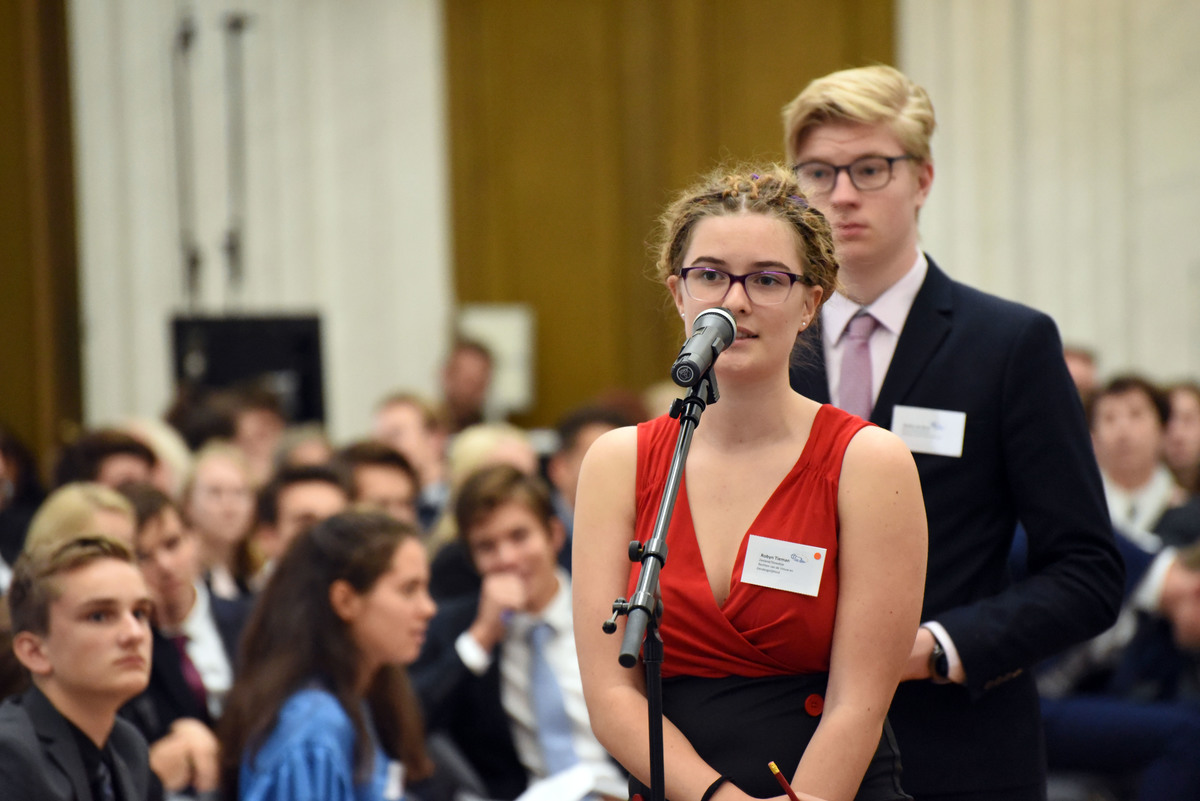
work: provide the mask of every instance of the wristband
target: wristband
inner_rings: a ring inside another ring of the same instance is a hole
[[[710,801],[717,791],[729,779],[725,776],[721,775],[709,786],[701,797],[700,801]]]

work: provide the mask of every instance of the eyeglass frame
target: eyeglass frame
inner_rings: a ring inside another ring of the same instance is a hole
[[[837,165],[819,160],[812,160],[792,165],[792,171],[797,180],[800,180],[799,170],[807,165],[818,164],[831,168],[834,172],[832,184],[827,190],[812,190],[826,194],[832,193],[836,189],[838,179],[843,171],[856,190],[862,192],[880,191],[888,186],[894,180],[894,164],[899,161],[914,160],[918,157],[911,154],[904,154],[899,156],[866,155],[854,160],[850,164]],[[880,159],[886,162],[888,166],[888,180],[877,187],[866,189],[859,186],[851,171],[856,164],[871,159]]]
[[[778,270],[763,270],[746,273],[742,275],[735,275],[717,267],[702,265],[680,268],[679,276],[685,292],[691,299],[700,302],[720,302],[724,300],[735,284],[740,284],[748,299],[758,305],[778,305],[787,301],[795,284],[800,283],[811,286],[813,281],[807,274]],[[764,303],[753,299],[746,283],[748,279],[764,274],[786,276],[790,279],[786,295],[779,301],[774,303]],[[724,275],[729,279],[729,284],[720,298],[706,299],[697,298],[690,292],[686,278],[688,274],[700,270],[714,272]]]

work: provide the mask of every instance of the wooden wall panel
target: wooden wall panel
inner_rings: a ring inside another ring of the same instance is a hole
[[[72,433],[80,418],[79,319],[77,302],[74,191],[65,13],[62,0],[22,0],[0,4],[0,120],[0,172],[6,185],[0,195],[0,420],[12,428],[47,467],[59,441]]]
[[[536,407],[522,423],[546,426],[567,410],[613,387],[638,391],[665,379],[682,334],[662,288],[646,278],[652,260],[645,246],[657,216],[671,194],[720,161],[782,158],[780,109],[809,79],[841,67],[892,61],[892,2],[880,0],[828,3],[771,0],[731,3],[715,0],[507,0],[445,0],[456,290],[460,302],[525,302],[536,313]]]

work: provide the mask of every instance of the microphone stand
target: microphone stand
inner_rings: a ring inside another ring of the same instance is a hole
[[[628,554],[631,561],[641,563],[641,571],[635,591],[630,599],[618,598],[613,604],[613,614],[603,625],[603,630],[610,634],[616,631],[616,618],[621,615],[628,616],[618,662],[625,668],[635,667],[640,650],[645,668],[648,709],[650,776],[650,801],[664,801],[665,788],[663,742],[663,720],[661,670],[663,646],[659,628],[663,607],[660,595],[660,571],[665,564],[667,553],[666,538],[693,433],[706,406],[719,400],[715,376],[710,368],[682,399],[675,399],[670,410],[671,417],[680,420],[680,429],[659,507],[652,536],[644,545],[636,540],[629,543]]]

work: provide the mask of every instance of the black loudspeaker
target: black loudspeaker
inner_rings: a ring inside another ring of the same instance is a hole
[[[325,422],[320,320],[315,316],[176,316],[172,322],[174,375],[178,385],[195,389],[220,389],[253,382],[274,391],[281,401],[288,419],[294,422]]]

